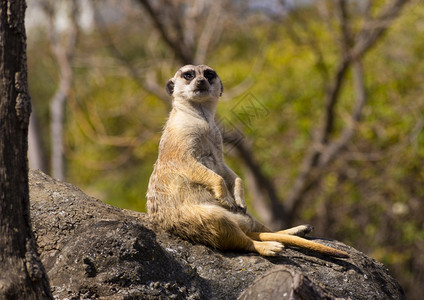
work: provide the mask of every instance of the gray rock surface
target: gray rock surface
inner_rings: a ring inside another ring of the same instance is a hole
[[[266,258],[250,253],[222,252],[175,237],[154,227],[145,214],[116,208],[88,196],[71,184],[56,181],[39,171],[30,171],[30,192],[32,225],[36,235],[42,261],[48,273],[55,299],[238,299],[256,299],[265,291],[269,291],[270,299],[282,299],[290,292],[294,295],[292,299],[317,299],[324,294],[329,299],[337,298],[364,299],[406,299],[403,290],[391,276],[383,265],[360,252],[339,242],[321,239],[315,241],[349,252],[351,259],[335,259],[300,250],[286,249],[280,257]],[[284,291],[282,285],[288,275],[294,284],[285,284],[292,290]]]

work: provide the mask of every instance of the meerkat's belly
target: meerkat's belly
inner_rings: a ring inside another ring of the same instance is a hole
[[[162,209],[170,209],[168,208],[176,209],[182,204],[198,203],[211,202],[214,198],[212,191],[208,190],[203,184],[190,181],[188,178],[174,170],[175,171],[159,172],[159,176],[156,175],[151,177],[148,188],[147,199],[150,207],[155,208],[154,211],[156,212]]]

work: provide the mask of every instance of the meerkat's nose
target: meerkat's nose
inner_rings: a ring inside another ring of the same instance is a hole
[[[205,78],[201,77],[199,78],[198,78],[196,82],[196,86],[199,87],[205,86],[207,82]]]

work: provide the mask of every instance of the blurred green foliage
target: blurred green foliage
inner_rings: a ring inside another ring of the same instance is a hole
[[[363,62],[368,101],[354,137],[347,149],[325,170],[319,183],[305,199],[296,222],[313,224],[319,234],[343,241],[385,263],[407,291],[412,300],[420,295],[416,289],[424,279],[424,131],[424,5],[415,4],[406,8],[381,41],[366,56]],[[217,70],[224,84],[224,94],[247,80],[247,87],[232,99],[223,99],[217,110],[225,125],[242,131],[251,142],[253,151],[265,174],[272,178],[282,200],[288,195],[307,149],[311,146],[312,136],[323,115],[327,78],[333,74],[340,52],[334,33],[316,16],[316,12],[305,7],[295,13],[302,21],[288,17],[291,27],[257,17],[247,18],[244,25],[230,23],[206,62]],[[72,93],[67,103],[66,134],[67,179],[87,192],[113,205],[144,212],[146,187],[156,158],[161,131],[170,109],[169,104],[144,90],[137,79],[130,74],[121,61],[112,55],[108,43],[97,29],[81,35],[73,67],[75,74]],[[163,86],[179,66],[171,52],[159,39],[152,45],[147,46],[151,27],[123,21],[108,28],[123,58],[141,72],[150,72]],[[58,82],[57,66],[49,51],[49,45],[42,31],[34,31],[28,47],[29,80],[34,109],[40,119],[45,150],[49,154],[48,122],[49,118],[48,102],[54,93]],[[353,87],[349,76],[344,86],[337,109],[336,136],[348,121],[347,117],[353,105]],[[264,110],[253,119],[242,114],[245,99],[257,102]],[[229,151],[228,163],[243,177],[241,161]],[[323,54],[323,61],[318,61],[307,41],[310,37]],[[150,71],[151,59],[158,67],[155,72]],[[359,28],[362,22],[359,18],[354,24]],[[152,46],[156,56],[151,58]]]

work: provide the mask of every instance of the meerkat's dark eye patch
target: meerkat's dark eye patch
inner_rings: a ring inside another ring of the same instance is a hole
[[[195,75],[194,71],[185,71],[187,72],[183,72],[182,75],[183,78],[189,81],[193,79],[195,76]]]
[[[210,82],[217,77],[217,75],[215,71],[208,69],[204,71],[204,77]]]

